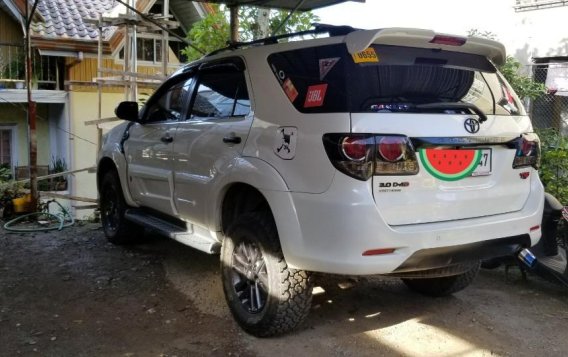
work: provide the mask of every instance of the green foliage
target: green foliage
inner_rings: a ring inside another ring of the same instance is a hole
[[[209,14],[204,18],[198,22],[194,24],[187,37],[193,45],[206,53],[225,47],[230,37],[229,14],[228,8],[222,8],[214,5],[215,13]],[[239,7],[239,41],[249,41],[259,38],[260,30],[257,22],[257,18],[259,9],[255,7]],[[310,29],[312,23],[319,21],[319,18],[311,12],[297,12],[292,15],[288,21],[276,34],[281,34],[306,30]],[[275,34],[274,32],[280,24],[285,19],[289,12],[280,10],[271,10],[269,16],[269,30],[271,35]],[[189,46],[181,52],[191,61],[200,58],[203,54]]]
[[[225,47],[229,37],[229,23],[223,11],[219,11],[217,6],[216,8],[217,12],[207,15],[206,17],[194,24],[187,37],[194,46],[202,50],[203,52],[208,53],[220,48]],[[191,61],[199,58],[203,55],[194,48],[189,46],[181,52]]]
[[[67,165],[65,159],[58,157],[52,156],[52,158],[49,170],[50,174],[61,173],[67,171]],[[62,190],[66,189],[67,176],[58,176],[60,177],[55,177],[51,179],[53,184],[52,185],[52,189],[57,190]]]
[[[279,35],[296,32],[308,30],[312,28],[312,24],[319,21],[319,18],[311,12],[295,12],[285,24],[279,30],[278,28],[288,15],[290,11],[279,11],[271,10],[269,16],[269,35]],[[259,8],[253,7],[242,7],[239,12],[239,24],[242,31],[240,31],[240,41],[249,41],[260,38],[262,37],[260,31],[257,21],[259,12]]]
[[[25,195],[26,191],[23,183],[18,182],[13,180],[6,181],[0,182],[0,201],[5,202],[15,198],[21,197]]]
[[[542,155],[541,158],[541,167],[539,171],[541,180],[545,187],[546,191],[552,194],[564,205],[568,205],[568,138],[554,128],[536,130],[541,140]]]
[[[3,182],[8,181],[11,179],[12,175],[10,167],[3,165],[1,165],[0,168],[0,182]]]
[[[471,37],[479,37],[488,39],[493,40],[497,40],[497,35],[494,33],[490,31],[475,29],[470,29],[468,32],[468,36]]]
[[[520,98],[528,98],[535,99],[546,93],[546,88],[544,84],[535,81],[530,77],[520,74],[519,71],[521,67],[521,63],[513,57],[507,55],[506,62],[498,68]]]

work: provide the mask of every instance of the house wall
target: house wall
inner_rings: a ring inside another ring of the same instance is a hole
[[[93,125],[85,126],[83,122],[97,119],[98,107],[98,94],[96,86],[88,86],[73,84],[70,89],[69,94],[70,109],[69,113],[70,121],[70,131],[76,136],[70,140],[71,167],[76,170],[96,165],[97,144],[97,127]],[[74,175],[71,184],[71,194],[81,197],[97,198],[96,175],[92,173],[82,172]],[[97,77],[97,58],[85,58],[80,62],[68,67],[69,81],[92,82],[93,78]],[[125,100],[124,88],[104,86],[102,96],[102,118],[114,117],[114,109],[121,101]],[[153,75],[161,73],[162,67],[158,65],[154,66],[138,66],[138,73]],[[123,71],[123,65],[112,59],[103,59],[103,67]],[[147,98],[157,87],[138,87],[139,98]],[[94,210],[76,210],[74,214],[77,219],[84,219],[92,216]],[[122,121],[104,124],[105,131]],[[68,64],[73,63],[74,59],[67,59]],[[108,73],[102,77],[116,76]],[[75,203],[79,205],[84,205],[87,203]]]
[[[15,159],[14,166],[26,166],[28,163],[28,147],[27,122],[25,108],[25,104],[19,103],[7,103],[5,104],[0,104],[0,126],[13,126],[15,130],[15,138],[16,142],[13,147],[17,153]],[[37,123],[36,131],[38,148],[50,148],[48,116],[48,104],[38,104],[37,111]],[[38,150],[38,154],[37,161],[38,165],[49,165],[51,159],[49,150]]]
[[[68,67],[69,81],[93,82],[91,81],[98,76],[97,71],[97,58],[85,58],[79,63],[77,63]],[[149,75],[159,75],[162,71],[162,65],[150,66],[145,66],[139,65],[138,68],[137,73]],[[119,71],[123,71],[123,63],[118,63],[113,59],[103,59],[103,67]],[[72,86],[71,91],[79,91],[96,92],[98,88],[94,85],[88,86],[82,86],[77,84]],[[124,87],[113,87],[105,86],[103,88],[103,92],[116,93],[124,93]],[[115,74],[103,73],[103,77],[119,76]],[[67,59],[67,63],[69,64],[73,63],[74,59]],[[172,57],[174,53],[170,53],[170,57]]]
[[[94,92],[80,91],[73,91],[69,93],[71,106],[70,111],[71,124],[70,131],[75,135],[70,140],[71,161],[73,169],[81,169],[90,167],[96,165],[97,145],[97,129],[95,125],[88,126],[84,125],[85,121],[96,119],[96,114],[98,110],[98,93]],[[76,196],[91,198],[97,198],[96,177],[94,173],[82,172],[74,175],[71,181],[71,193]],[[120,93],[104,93],[102,97],[102,117],[110,117],[114,116],[114,109],[120,102],[124,100],[124,94]],[[83,219],[92,216],[93,210],[77,210],[74,215],[78,219]],[[106,124],[105,127],[112,127],[122,121],[116,121],[118,122]],[[83,206],[86,203],[75,203]]]
[[[22,44],[23,34],[21,26],[7,13],[4,10],[0,9],[0,42],[16,44]]]
[[[23,47],[7,46],[5,45],[23,45],[23,38],[21,26],[7,13],[0,8],[0,78],[10,78],[15,79],[9,73],[5,73],[7,65],[12,64],[11,68],[15,68],[14,61],[19,60],[18,64],[23,69]],[[6,83],[0,82],[3,88]],[[13,73],[17,73],[15,69],[13,69]]]

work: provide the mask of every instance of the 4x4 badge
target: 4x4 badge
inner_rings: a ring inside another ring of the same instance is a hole
[[[478,120],[471,118],[467,118],[464,123],[464,127],[466,131],[473,134],[478,132],[480,128],[480,124]]]

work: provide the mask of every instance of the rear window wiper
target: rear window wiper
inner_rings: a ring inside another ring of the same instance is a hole
[[[482,123],[487,121],[487,117],[476,105],[469,103],[463,103],[441,102],[434,103],[422,104],[415,105],[415,108],[420,109],[467,109],[471,110],[479,116],[479,122]]]

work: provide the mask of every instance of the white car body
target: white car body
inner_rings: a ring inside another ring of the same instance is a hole
[[[482,55],[498,63],[505,59],[504,48],[495,41],[469,38],[463,47],[431,43],[434,33],[426,30],[390,29],[360,31],[346,35],[284,44],[258,46],[247,49],[223,52],[200,60],[197,64],[233,57],[241,58],[246,67],[244,71],[252,110],[245,116],[220,120],[192,119],[161,123],[134,123],[128,126],[129,138],[122,140],[127,124],[119,125],[106,136],[99,156],[100,168],[112,162],[118,174],[126,202],[130,207],[146,207],[186,222],[188,233],[177,240],[210,253],[216,252],[223,239],[222,206],[227,192],[233,184],[245,184],[258,190],[266,200],[274,218],[286,263],[292,268],[336,274],[385,274],[432,268],[413,259],[422,252],[445,252],[454,248],[461,253],[479,244],[522,236],[526,245],[533,245],[540,239],[544,191],[534,167],[511,168],[516,150],[500,146],[485,145],[492,148],[491,175],[469,177],[455,181],[441,181],[429,174],[420,161],[418,174],[401,176],[375,176],[365,181],[354,179],[334,168],[322,142],[322,136],[331,133],[372,133],[405,135],[410,138],[504,138],[510,140],[533,131],[528,115],[488,116],[476,134],[464,131],[464,119],[477,116],[470,114],[357,113],[303,113],[297,110],[286,95],[267,60],[275,52],[345,43],[350,54],[361,52],[372,44],[394,45],[443,50]],[[291,152],[279,152],[280,138],[287,133],[290,137]],[[223,137],[241,137],[241,143],[224,143]],[[395,190],[391,185],[401,183],[409,185]],[[378,249],[378,254],[363,255]],[[168,135],[172,142],[161,141]],[[446,265],[452,264],[451,258],[447,258]],[[181,69],[174,77],[183,74]]]

